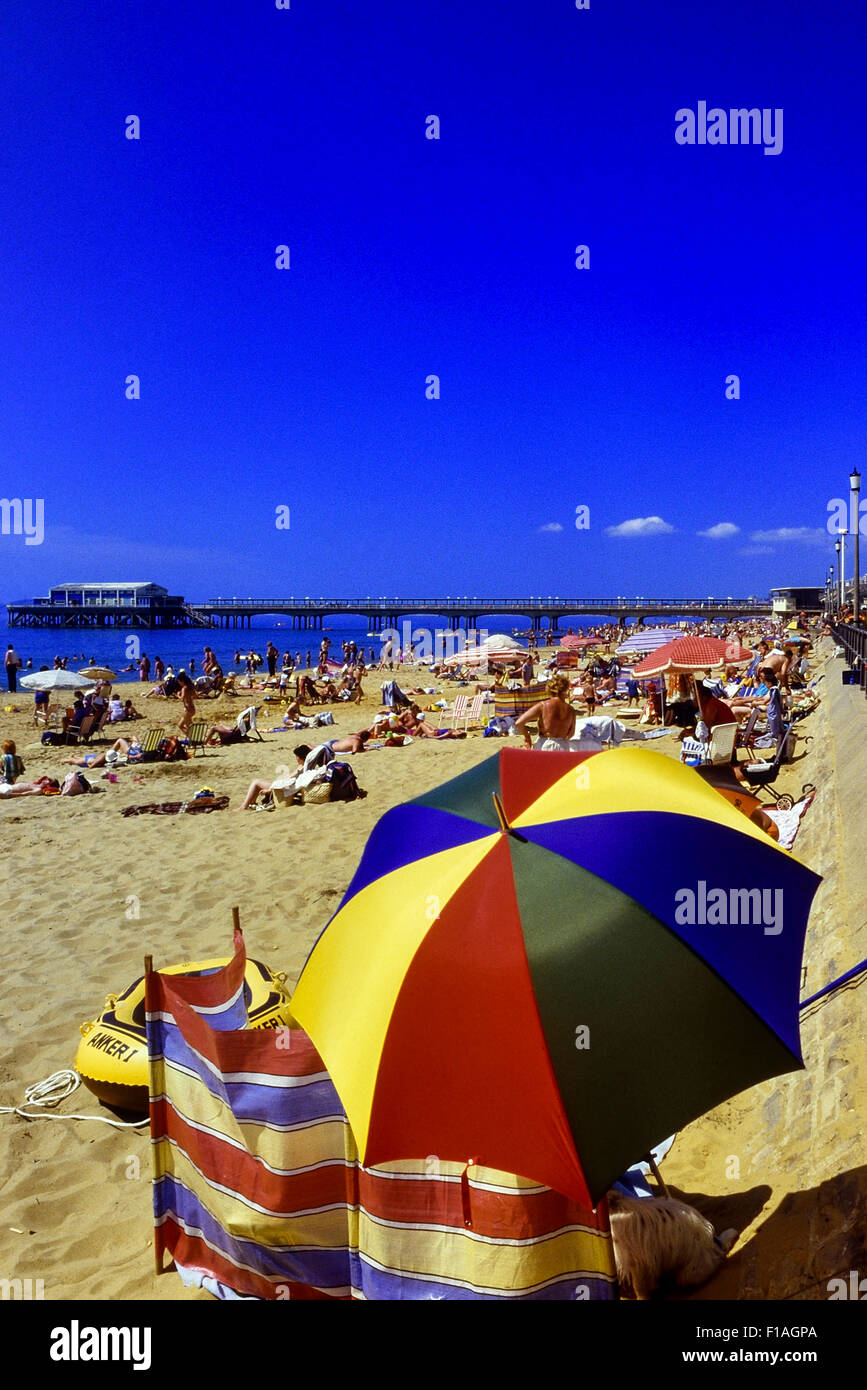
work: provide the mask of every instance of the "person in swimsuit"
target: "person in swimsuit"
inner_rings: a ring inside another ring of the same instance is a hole
[[[187,673],[181,669],[176,678],[178,684],[177,697],[183,706],[183,713],[178,723],[178,728],[183,736],[187,738],[196,710],[193,697],[195,692],[195,688],[192,681]]]
[[[398,717],[406,729],[412,736],[437,739],[463,739],[467,737],[466,731],[452,728],[434,728],[426,722],[425,715],[417,704],[413,703],[408,710]]]
[[[551,677],[546,686],[546,698],[525,711],[516,721],[516,727],[523,735],[526,748],[533,747],[528,725],[538,721],[539,735],[535,747],[540,748],[550,744],[568,747],[575,729],[576,711],[565,699],[569,692],[569,681],[564,675]]]

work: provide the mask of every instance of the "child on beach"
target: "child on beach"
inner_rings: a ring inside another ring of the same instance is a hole
[[[2,771],[2,782],[11,787],[15,783],[17,778],[25,772],[25,766],[21,758],[17,754],[15,741],[8,740],[2,743],[3,760]]]

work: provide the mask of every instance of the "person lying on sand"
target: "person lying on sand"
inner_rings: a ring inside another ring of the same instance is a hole
[[[434,728],[426,722],[425,715],[417,704],[412,703],[408,711],[397,717],[411,735],[420,737],[443,740],[448,739],[463,739],[467,737],[466,731],[453,728]]]
[[[47,776],[43,776],[32,782],[19,782],[15,784],[5,783],[0,783],[0,800],[10,797],[29,796],[50,794],[54,789],[59,790],[59,784],[57,780]]]
[[[205,742],[210,745],[217,744],[224,746],[240,742],[245,739],[251,728],[250,715],[245,715],[243,720],[244,728],[242,729],[238,724],[214,723],[209,730],[206,736]]]

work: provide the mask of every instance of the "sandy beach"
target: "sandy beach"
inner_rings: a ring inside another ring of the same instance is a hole
[[[0,1104],[21,1104],[25,1086],[73,1064],[81,1022],[95,1018],[105,998],[141,974],[145,952],[158,967],[231,953],[231,906],[239,905],[248,953],[294,980],[353,874],[370,830],[385,810],[497,753],[505,741],[484,739],[478,729],[461,741],[415,741],[409,747],[368,751],[350,760],[367,797],[349,804],[305,805],[261,814],[234,812],[253,777],[271,777],[293,764],[293,745],[318,740],[317,731],[271,733],[280,705],[264,704],[258,719],[265,741],[209,750],[185,763],[123,767],[115,784],[92,774],[102,793],[74,798],[20,798],[0,806],[5,937]],[[842,1200],[838,1185],[860,1160],[858,1112],[867,1096],[867,1065],[828,1026],[851,1027],[857,1006],[832,1004],[804,1024],[806,1070],[739,1096],[682,1132],[664,1167],[667,1181],[721,1224],[744,1228],[736,1253],[699,1297],[827,1297],[817,1284],[825,1266],[811,1265],[817,1217],[804,1207],[804,1193],[825,1183]],[[209,1295],[184,1289],[175,1274],[155,1279],[152,1266],[150,1168],[147,1128],[125,1131],[68,1120],[24,1120],[0,1116],[0,1168],[3,1197],[0,1267],[7,1277],[42,1278],[46,1300],[209,1299]],[[795,852],[825,878],[813,911],[806,950],[809,986],[815,989],[857,959],[842,904],[845,889],[836,872],[835,806],[827,793],[806,819]],[[0,735],[14,738],[30,777],[63,775],[74,749],[41,747],[27,695],[18,714],[0,713]],[[807,722],[813,742],[777,785],[796,794],[803,781],[834,786],[825,702]],[[188,799],[204,785],[231,797],[231,809],[202,816],[121,816],[128,805]],[[333,738],[365,727],[380,704],[378,673],[372,673],[362,705],[334,705]],[[128,688],[147,717],[133,727],[174,726],[181,709],[175,702],[138,700],[140,687]],[[250,696],[200,700],[199,717],[233,719]],[[863,1223],[825,1215],[841,1263],[852,1257],[839,1243],[848,1229],[863,1242]],[[108,1114],[83,1087],[57,1113]],[[674,731],[648,745],[647,756],[679,756]],[[833,1122],[832,1141],[818,1149],[815,1128]],[[846,1190],[864,1192],[863,1168]]]

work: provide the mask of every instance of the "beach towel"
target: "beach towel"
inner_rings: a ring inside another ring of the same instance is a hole
[[[591,1300],[616,1298],[616,1273],[604,1202],[595,1213],[544,1187],[513,1175],[441,1161],[436,1156],[367,1168],[361,1165],[346,1116],[324,1064],[306,1034],[298,1028],[247,1029],[243,985],[246,956],[239,932],[232,962],[200,978],[151,974],[146,979],[155,1242],[159,1260],[174,1259],[185,1271],[238,1294],[264,1299],[446,1300]]]
[[[795,842],[802,818],[811,805],[817,793],[813,792],[786,811],[775,807],[762,806],[762,810],[777,825],[779,833],[778,843],[782,849],[791,850]]]
[[[229,796],[223,796],[211,801],[201,801],[154,803],[123,808],[122,815],[128,817],[144,814],[165,815],[174,815],[182,813],[191,813],[202,814],[227,809],[230,800]]]
[[[382,702],[385,707],[390,709],[397,708],[408,708],[411,702],[395,681],[391,680],[383,683],[381,687]]]

